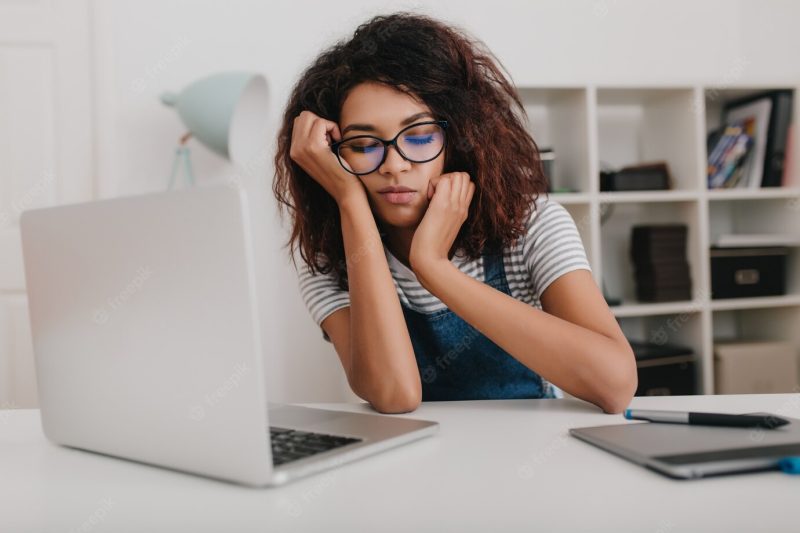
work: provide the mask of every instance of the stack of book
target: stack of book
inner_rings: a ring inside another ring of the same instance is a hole
[[[707,140],[708,158],[708,185],[709,189],[724,188],[752,188],[785,186],[790,182],[792,167],[786,162],[791,151],[792,139],[793,94],[791,90],[777,90],[758,93],[724,103],[720,122],[722,127],[710,133]]]
[[[643,302],[659,302],[691,299],[692,285],[686,253],[687,226],[683,224],[666,224],[664,225],[642,225],[632,227],[631,248],[631,258],[635,268],[635,276],[637,299]]]
[[[713,134],[709,137],[708,148],[709,152],[708,163],[708,189],[729,188],[735,188],[741,183],[743,177],[748,177],[753,160],[751,156],[754,136],[754,119],[750,118],[745,120],[735,122],[725,128],[721,135]]]

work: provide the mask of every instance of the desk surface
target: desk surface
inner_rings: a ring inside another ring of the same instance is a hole
[[[688,481],[667,479],[567,435],[570,427],[623,423],[622,415],[605,415],[592,405],[573,399],[425,403],[409,416],[440,421],[439,434],[276,489],[251,489],[57,446],[44,439],[37,410],[0,411],[0,531],[153,531],[358,531],[495,531],[501,524],[511,531],[643,531],[657,533],[688,531],[797,531],[797,504],[800,493],[800,477],[770,472]],[[655,397],[634,399],[632,407],[730,412],[766,411],[800,418],[800,394],[777,395]],[[365,404],[315,404],[319,407],[369,412]]]

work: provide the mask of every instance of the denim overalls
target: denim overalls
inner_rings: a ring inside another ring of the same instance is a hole
[[[423,401],[534,398],[555,398],[553,387],[453,312],[447,308],[425,315],[401,303],[421,377]],[[486,284],[506,294],[510,294],[504,267],[502,252],[483,253]]]

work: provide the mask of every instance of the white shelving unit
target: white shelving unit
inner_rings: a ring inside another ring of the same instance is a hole
[[[519,92],[528,115],[531,133],[539,146],[555,149],[553,190],[568,188],[572,192],[554,192],[550,196],[567,208],[577,224],[597,282],[611,296],[621,298],[623,303],[612,308],[628,338],[654,342],[672,342],[694,348],[698,372],[698,393],[714,394],[713,347],[716,340],[779,340],[792,342],[800,355],[800,249],[791,249],[787,266],[787,295],[775,297],[718,300],[711,299],[709,248],[719,233],[800,233],[800,135],[795,134],[791,150],[793,185],[783,188],[706,190],[706,134],[717,125],[724,101],[771,89],[792,89],[795,93],[793,124],[800,124],[800,86],[772,85],[730,87],[703,86],[645,87],[519,87]],[[692,300],[681,302],[645,303],[636,302],[633,268],[629,258],[630,227],[638,224],[675,222],[689,225],[687,252],[692,281]],[[599,192],[599,169],[660,160],[667,161],[672,177],[671,191]]]

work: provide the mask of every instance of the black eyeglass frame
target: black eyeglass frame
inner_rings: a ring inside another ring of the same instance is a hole
[[[435,120],[415,123],[405,127],[398,132],[391,140],[382,139],[378,137],[364,134],[351,137],[335,142],[330,145],[331,149],[335,154],[341,166],[348,172],[357,176],[366,175],[375,171],[384,163],[387,156],[389,147],[393,145],[401,157],[407,161],[415,163],[423,163],[431,161],[437,158],[442,152],[446,144],[447,137],[446,133],[448,125],[447,120]],[[429,124],[434,124],[438,125],[442,128],[443,138],[442,146],[435,156],[424,160],[415,160],[406,156],[397,144],[397,140],[403,132],[412,128]],[[383,155],[381,161],[371,171],[367,172],[358,173],[348,169],[342,161],[342,157],[339,152],[339,147],[344,143],[359,138],[368,138],[376,140],[383,144]]]

